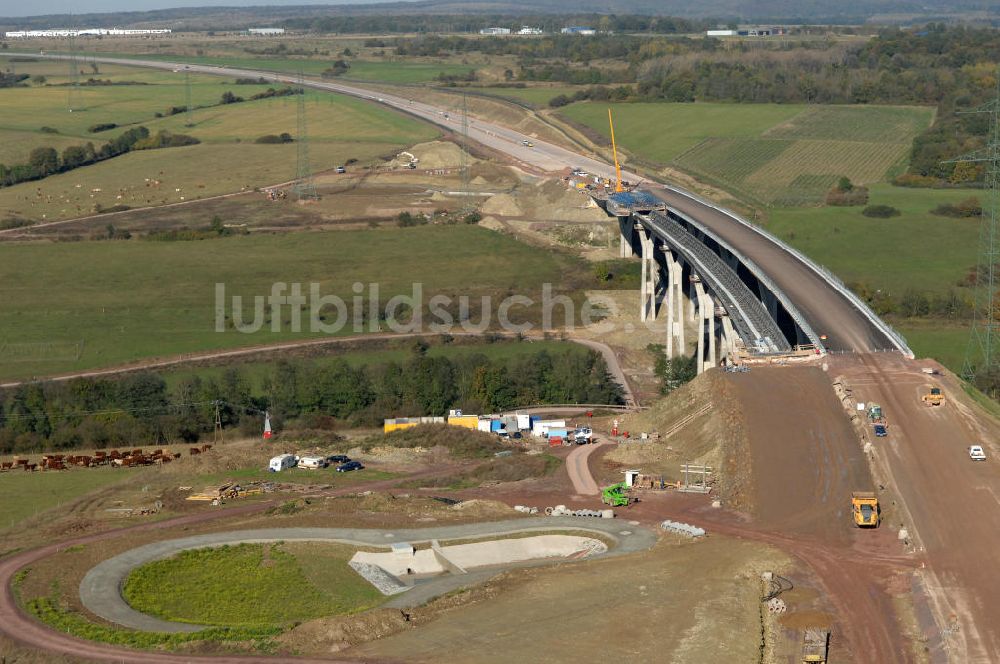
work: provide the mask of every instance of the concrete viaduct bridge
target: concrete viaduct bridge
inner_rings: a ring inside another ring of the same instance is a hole
[[[642,263],[639,304],[642,321],[666,317],[666,352],[669,357],[686,353],[685,321],[694,323],[698,372],[728,362],[812,357],[830,352],[864,352],[895,351],[913,357],[903,338],[877,316],[838,279],[806,257],[732,213],[687,192],[667,189],[594,196],[596,201],[620,223],[620,257],[638,256]]]
[[[807,257],[733,213],[680,188],[652,183],[636,195],[601,201],[609,213],[620,220],[622,255],[639,255],[644,269],[640,299],[643,319],[665,314],[668,323],[667,348],[671,355],[686,352],[683,323],[685,289],[689,292],[688,316],[693,311],[702,333],[698,337],[699,372],[736,352],[749,360],[838,352],[896,351],[913,358],[905,340],[832,274]],[[98,62],[230,77],[251,77],[348,95],[383,105],[454,131],[461,130],[461,118],[433,105],[388,92],[377,92],[349,83],[305,79],[279,72],[136,58],[97,57],[91,58]],[[572,166],[605,178],[616,177],[613,165],[494,123],[469,118],[468,137],[542,171],[555,172]],[[38,59],[68,59],[64,54],[37,54]],[[643,177],[626,171],[622,178],[639,183]]]

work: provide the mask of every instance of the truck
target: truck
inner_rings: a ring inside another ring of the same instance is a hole
[[[268,470],[272,472],[280,472],[287,469],[295,467],[298,462],[297,456],[292,454],[283,454],[272,458],[269,463]]]
[[[928,392],[923,395],[922,399],[925,404],[931,406],[938,406],[943,404],[944,400],[944,396],[941,388],[935,387],[931,387]]]
[[[880,518],[878,498],[874,492],[852,492],[852,510],[855,523],[858,528],[877,528]]]
[[[625,482],[615,484],[602,488],[602,503],[614,507],[624,507],[629,505],[631,501],[628,492],[628,488]]]
[[[807,664],[823,663],[827,662],[829,643],[829,631],[821,628],[807,628],[804,633],[802,657],[802,663]]]
[[[882,408],[879,404],[871,404],[868,410],[868,416],[870,420],[874,423],[884,423]]]

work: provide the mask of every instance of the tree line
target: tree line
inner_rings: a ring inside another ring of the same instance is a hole
[[[135,150],[153,149],[198,144],[200,140],[183,134],[174,134],[162,130],[152,135],[146,127],[140,126],[128,130],[97,148],[90,141],[84,145],[70,146],[64,149],[61,154],[51,147],[41,147],[32,149],[26,162],[9,166],[0,163],[0,186],[10,186],[24,182],[42,179],[51,175],[68,171],[119,156]]]
[[[84,378],[63,382],[30,383],[0,392],[0,454],[48,449],[99,448],[195,441],[214,430],[216,405],[224,428],[241,428],[247,435],[260,435],[265,410],[278,429],[327,427],[331,425],[381,425],[383,417],[443,415],[451,408],[461,408],[467,412],[495,412],[537,403],[622,403],[621,387],[611,378],[601,355],[589,350],[544,351],[511,359],[492,359],[479,352],[452,358],[429,355],[426,343],[416,342],[405,360],[356,367],[342,360],[325,363],[282,360],[268,367],[260,380],[252,380],[250,370],[229,366],[217,376],[190,375],[169,388],[163,376],[153,372],[129,374],[118,378]]]

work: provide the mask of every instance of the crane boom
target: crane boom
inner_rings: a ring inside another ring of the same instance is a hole
[[[618,192],[623,192],[621,171],[618,159],[613,123],[612,112],[611,108],[609,106],[608,110],[610,133],[612,143],[616,174],[615,191]]]

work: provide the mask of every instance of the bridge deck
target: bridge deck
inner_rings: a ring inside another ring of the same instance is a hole
[[[756,341],[763,340],[768,352],[788,352],[792,347],[762,303],[731,268],[716,254],[685,228],[662,213],[653,212],[647,215],[636,215],[650,230],[672,248],[682,254],[708,286],[710,291],[719,299],[730,316],[737,331],[752,353]]]

